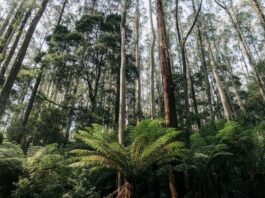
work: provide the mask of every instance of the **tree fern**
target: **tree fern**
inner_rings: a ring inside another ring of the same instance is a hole
[[[121,172],[126,181],[129,182],[133,180],[146,170],[156,163],[167,158],[173,158],[180,154],[184,146],[181,142],[177,141],[177,138],[180,133],[172,129],[166,129],[162,126],[160,121],[146,121],[141,122],[134,128],[132,130],[130,137],[130,144],[126,147],[121,145],[116,141],[104,137],[102,130],[97,130],[103,127],[96,126],[95,128],[91,127],[87,132],[82,131],[77,133],[76,137],[85,143],[88,147],[92,148],[90,150],[78,149],[71,151],[73,161],[71,166],[87,166],[94,170],[97,170],[105,168],[112,169]]]

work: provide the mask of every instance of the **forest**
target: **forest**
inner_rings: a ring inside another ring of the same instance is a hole
[[[265,0],[0,0],[0,198],[261,198],[265,196]]]

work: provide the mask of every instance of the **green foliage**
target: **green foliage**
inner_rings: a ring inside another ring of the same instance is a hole
[[[20,149],[18,145],[15,145],[11,143],[3,142],[5,143],[0,144],[0,197],[8,197],[11,193],[11,191],[15,189],[15,187],[13,183],[18,181],[19,177],[20,173],[21,175],[23,170],[22,167],[22,161],[24,157],[22,150]]]
[[[76,149],[70,152],[75,156],[71,159],[73,160],[72,167],[90,167],[92,171],[110,169],[121,172],[122,174],[128,182],[133,184],[136,182],[136,178],[140,176],[152,166],[157,163],[174,157],[178,157],[183,153],[184,144],[176,140],[180,133],[172,129],[166,129],[160,125],[160,121],[155,120],[150,122],[146,120],[139,123],[136,127],[132,129],[132,133],[130,143],[127,147],[120,145],[116,140],[108,138],[108,131],[104,130],[104,128],[97,125],[90,128],[89,132],[80,131],[76,136],[76,138],[81,140],[92,149]],[[105,135],[101,136],[103,132]]]
[[[85,183],[86,178],[83,174],[84,171],[79,169],[78,170],[74,170],[67,166],[66,157],[62,149],[58,149],[58,145],[54,144],[52,145],[48,145],[44,147],[31,147],[29,154],[26,160],[24,165],[26,172],[20,179],[18,183],[17,182],[17,187],[14,193],[14,197],[27,197],[31,198],[38,197],[98,197],[93,188],[88,184],[90,183]]]

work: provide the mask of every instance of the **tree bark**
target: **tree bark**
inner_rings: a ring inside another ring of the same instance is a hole
[[[64,0],[64,2],[60,12],[59,17],[57,22],[57,26],[59,26],[61,23],[62,19],[65,9],[66,6],[68,2],[68,0]]]
[[[124,135],[125,123],[126,99],[126,81],[125,77],[126,57],[125,47],[126,41],[126,31],[125,29],[127,12],[128,2],[127,0],[123,0],[122,3],[122,16],[120,25],[121,31],[121,57],[120,76],[120,95],[119,114],[119,127],[118,132],[119,144],[123,145],[124,143]]]
[[[159,57],[160,64],[161,68],[162,78],[163,91],[164,101],[164,107],[165,115],[166,127],[177,127],[177,121],[176,110],[175,101],[174,86],[173,84],[171,71],[170,60],[168,49],[167,38],[165,22],[162,1],[160,0],[156,0],[157,8],[157,21],[158,35]]]
[[[39,21],[42,16],[45,9],[47,5],[49,0],[43,0],[41,6],[34,17],[30,26],[25,36],[25,38],[19,50],[16,58],[10,72],[8,77],[4,84],[2,89],[0,93],[0,117],[4,114],[5,108],[7,102],[14,83],[21,68],[22,63],[24,59],[28,48],[32,37],[35,30]]]
[[[255,74],[255,80],[259,88],[261,94],[264,100],[265,100],[265,87],[264,89],[265,84],[263,80],[260,76],[257,70],[256,66],[256,62],[252,55],[252,54],[246,41],[239,25],[236,20],[235,16],[233,14],[225,4],[222,4],[216,0],[215,0],[218,5],[225,10],[225,11],[229,17],[232,23],[232,24],[237,32],[240,41],[243,47],[245,55],[247,56],[249,63],[253,70]]]
[[[9,52],[7,57],[2,65],[1,71],[0,74],[0,87],[4,82],[4,76],[6,71],[13,56],[17,47],[22,34],[26,24],[31,14],[32,10],[32,7],[26,14],[19,28],[15,39]]]
[[[219,76],[217,69],[217,64],[216,62],[213,54],[211,44],[207,37],[206,39],[208,44],[209,54],[209,59],[212,66],[212,69],[213,75],[215,79],[216,85],[221,101],[224,112],[225,117],[228,121],[229,120],[233,118],[233,115],[231,105],[227,96],[227,94],[225,90],[222,82]]]
[[[23,0],[15,14],[14,18],[13,18],[8,27],[1,41],[0,46],[0,52],[1,56],[0,61],[3,61],[4,54],[7,49],[10,42],[15,32],[16,27],[15,29],[17,23],[19,24],[24,12],[23,12],[26,0]]]
[[[11,19],[13,15],[17,5],[17,3],[15,3],[10,9],[10,11],[8,13],[7,17],[6,17],[4,22],[1,27],[0,32],[0,37],[2,37]]]
[[[254,10],[258,16],[261,22],[264,29],[265,31],[265,15],[262,10],[261,6],[258,0],[252,0],[252,6]]]
[[[212,99],[210,82],[209,80],[207,63],[206,58],[205,47],[203,43],[203,36],[201,29],[202,25],[200,19],[196,25],[197,29],[197,30],[198,50],[202,65],[202,70],[206,87],[205,90],[207,98],[208,106],[208,108],[210,112],[210,120],[213,121],[215,116],[214,115],[214,109]],[[194,0],[192,1],[193,5],[193,11],[196,12],[196,10]]]
[[[135,38],[135,52],[136,66],[138,73],[138,75],[136,81],[136,91],[135,89],[136,95],[136,117],[138,122],[139,122],[142,116],[141,103],[141,68],[140,57],[139,40],[140,19],[140,17],[139,0],[137,0],[136,3],[136,13],[135,30],[136,33]]]
[[[149,0],[149,15],[151,31],[151,37],[150,54],[150,95],[151,113],[151,118],[154,119],[156,115],[155,98],[155,91],[154,93],[155,87],[155,67],[155,60],[154,55],[155,43],[156,37],[154,27],[152,12],[152,0]]]

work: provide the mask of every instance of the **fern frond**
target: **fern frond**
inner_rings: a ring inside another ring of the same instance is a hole
[[[179,134],[181,132],[178,132],[173,129],[168,129],[166,134],[160,137],[155,141],[151,144],[146,146],[146,147],[142,153],[141,156],[142,159],[146,158],[148,156],[153,156],[158,155],[160,149],[172,142]]]
[[[102,168],[107,168],[119,171],[123,173],[123,174],[127,174],[126,173],[122,167],[114,161],[113,160],[108,158],[104,156],[98,155],[93,155],[89,156],[79,157],[78,162],[73,163],[69,166],[72,167],[98,167],[98,166]]]

